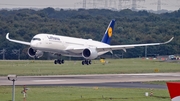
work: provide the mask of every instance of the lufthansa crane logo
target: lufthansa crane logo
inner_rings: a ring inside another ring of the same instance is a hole
[[[109,27],[108,32],[108,36],[111,37],[112,35],[112,29],[113,28]]]

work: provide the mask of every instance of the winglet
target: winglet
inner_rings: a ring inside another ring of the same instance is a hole
[[[6,39],[12,42],[23,44],[28,45],[30,45],[30,42],[21,41],[12,39],[9,38],[9,33],[6,34]]]
[[[10,40],[8,39],[11,39],[9,37],[9,33],[6,34],[6,39]]]
[[[166,44],[170,42],[175,38],[173,36],[171,39],[163,43],[164,44]]]

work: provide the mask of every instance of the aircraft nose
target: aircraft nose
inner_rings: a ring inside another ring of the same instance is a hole
[[[31,46],[32,48],[36,48],[38,44],[37,42],[33,41],[32,43],[31,41]]]

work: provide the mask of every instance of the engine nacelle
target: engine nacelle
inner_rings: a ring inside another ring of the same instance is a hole
[[[39,58],[43,56],[43,52],[39,50],[35,50],[30,47],[27,52],[30,57],[34,58],[35,57]]]
[[[27,52],[30,57],[34,58],[36,53],[36,51],[30,47]]]
[[[36,56],[38,58],[42,57],[43,56],[43,52],[39,50],[37,50],[36,53],[35,57]]]
[[[98,54],[96,49],[94,48],[88,48],[90,49],[87,48],[83,50],[82,55],[85,59],[91,59],[89,60],[97,58]]]

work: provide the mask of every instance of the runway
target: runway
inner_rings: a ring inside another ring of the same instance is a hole
[[[160,85],[155,85],[142,83],[142,82],[151,81],[163,81],[180,80],[180,73],[144,73],[142,74],[102,74],[84,75],[58,75],[40,76],[17,76],[17,81],[14,83],[17,85],[29,85],[34,86],[32,85],[41,86],[93,86],[112,87],[131,87],[142,88],[166,88],[166,86]],[[0,77],[0,85],[12,85],[12,81],[10,81],[6,78],[8,77]]]

